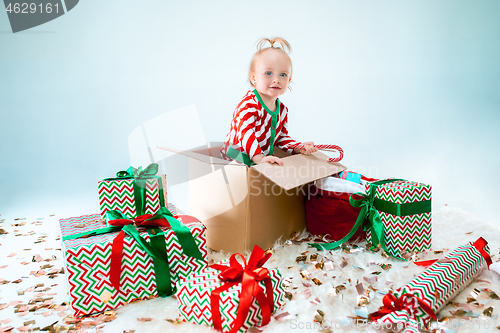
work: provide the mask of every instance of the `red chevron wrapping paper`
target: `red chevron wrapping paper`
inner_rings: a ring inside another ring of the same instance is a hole
[[[70,299],[70,303],[77,316],[98,312],[118,307],[137,299],[146,299],[157,296],[155,277],[152,258],[143,250],[139,247],[132,237],[126,236],[124,240],[120,291],[116,292],[109,279],[109,274],[111,258],[112,242],[118,232],[114,232],[97,236],[63,241],[63,248]],[[206,246],[205,225],[196,222],[186,224],[189,228],[202,255],[205,260],[200,260],[184,255],[177,238],[171,229],[162,228],[165,234],[168,262],[170,267],[172,287],[178,279],[206,267],[207,250]],[[98,214],[94,214],[60,220],[60,225],[62,237],[106,227],[105,223]],[[169,204],[168,208],[175,215],[180,214],[173,205]],[[149,236],[144,228],[140,235],[149,242]]]
[[[390,254],[400,258],[403,252],[424,251],[422,250],[431,249],[432,243],[432,216],[431,212],[404,216],[398,216],[379,211],[379,214],[384,225],[385,244]],[[427,200],[431,200],[431,186],[424,184],[411,181],[397,181],[376,186],[375,198],[399,204],[405,204]],[[367,241],[371,243],[371,233],[369,229],[367,232]],[[370,189],[369,182],[366,186],[367,195]]]
[[[208,267],[187,277],[179,280],[176,296],[179,302],[180,315],[183,321],[199,324],[213,326],[211,310],[210,296],[211,291],[219,287],[224,284],[218,279],[219,270]],[[239,297],[241,290],[241,283],[221,293],[220,302],[220,309],[222,324],[222,332],[228,332],[231,330],[231,325],[236,318],[239,302]],[[282,277],[278,269],[268,270],[272,284],[275,303],[275,310],[281,308],[284,303],[284,292],[282,284]],[[261,310],[255,298],[252,303],[247,317],[243,325],[238,332],[244,332],[252,326],[258,326],[262,319]],[[260,281],[260,287],[265,290],[264,281]],[[229,260],[225,260],[220,264],[227,264]]]
[[[106,180],[98,182],[98,191],[101,216],[105,216],[106,212],[110,210],[117,210],[119,211],[129,218],[133,218],[137,216],[134,192],[133,179],[124,179],[122,180]],[[151,178],[146,181],[146,202],[144,214],[154,214],[161,208],[160,199],[160,190],[159,181],[163,182],[162,183],[164,202],[167,203],[167,190],[166,175],[162,175],[161,180],[156,178]]]
[[[487,243],[483,238],[479,238],[474,244],[471,242],[458,248],[451,252],[443,259],[437,261],[425,271],[406,285],[398,289],[394,293],[395,298],[402,304],[398,307],[393,308],[391,312],[376,320],[373,325],[380,327],[393,328],[398,327],[402,333],[414,333],[419,332],[419,328],[423,329],[432,317],[424,310],[427,306],[432,313],[436,314],[461,291],[469,285],[482,271],[485,265],[489,266],[491,260]],[[408,298],[408,294],[414,295]]]

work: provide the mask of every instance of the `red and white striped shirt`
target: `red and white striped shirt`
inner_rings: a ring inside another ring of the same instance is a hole
[[[234,111],[230,131],[226,137],[224,145],[220,151],[224,156],[230,146],[247,154],[251,160],[254,156],[263,153],[266,157],[270,151],[271,129],[271,121],[272,117],[260,102],[252,89],[244,97]],[[300,143],[291,138],[288,134],[287,123],[288,125],[288,109],[280,101],[280,111],[277,117],[276,135],[275,136],[274,145],[285,151],[292,153],[294,150],[287,147],[290,143],[292,145]]]

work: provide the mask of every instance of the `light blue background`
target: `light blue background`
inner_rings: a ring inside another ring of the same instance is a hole
[[[5,12],[0,12],[0,139],[1,173],[0,214],[4,217],[34,216],[55,212],[73,215],[98,212],[96,182],[129,166],[127,139],[131,131],[145,121],[169,111],[196,103],[207,141],[222,141],[228,130],[232,112],[249,87],[246,82],[248,65],[258,37],[282,36],[292,44],[293,90],[281,97],[290,110],[290,134],[296,139],[341,145],[347,154],[343,163],[351,169],[376,177],[397,177],[433,184],[434,211],[446,204],[460,208],[500,226],[497,211],[500,159],[498,155],[500,111],[500,1],[426,1],[268,1],[106,1],[82,0],[72,11],[53,21],[21,33],[12,34]]]

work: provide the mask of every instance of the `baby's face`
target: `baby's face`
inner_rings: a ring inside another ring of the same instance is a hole
[[[255,82],[255,87],[261,96],[266,94],[266,97],[274,99],[286,92],[288,85],[291,80],[291,63],[285,54],[279,50],[269,50],[262,53],[256,63],[254,71],[252,73],[252,81]]]

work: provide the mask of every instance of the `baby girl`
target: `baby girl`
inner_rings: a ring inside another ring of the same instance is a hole
[[[292,63],[288,54],[291,49],[290,44],[282,38],[269,39],[265,38],[259,41],[257,45],[257,51],[251,59],[249,74],[249,80],[253,90],[248,91],[234,111],[229,134],[226,136],[225,143],[221,150],[222,157],[226,159],[233,159],[248,165],[267,162],[283,165],[283,160],[273,155],[274,146],[291,153],[309,154],[318,151],[313,142],[307,142],[301,143],[294,140],[289,136],[287,127],[288,119],[288,109],[277,98],[286,92],[292,77]],[[293,148],[302,143],[301,148]],[[263,47],[269,42],[269,47]]]

